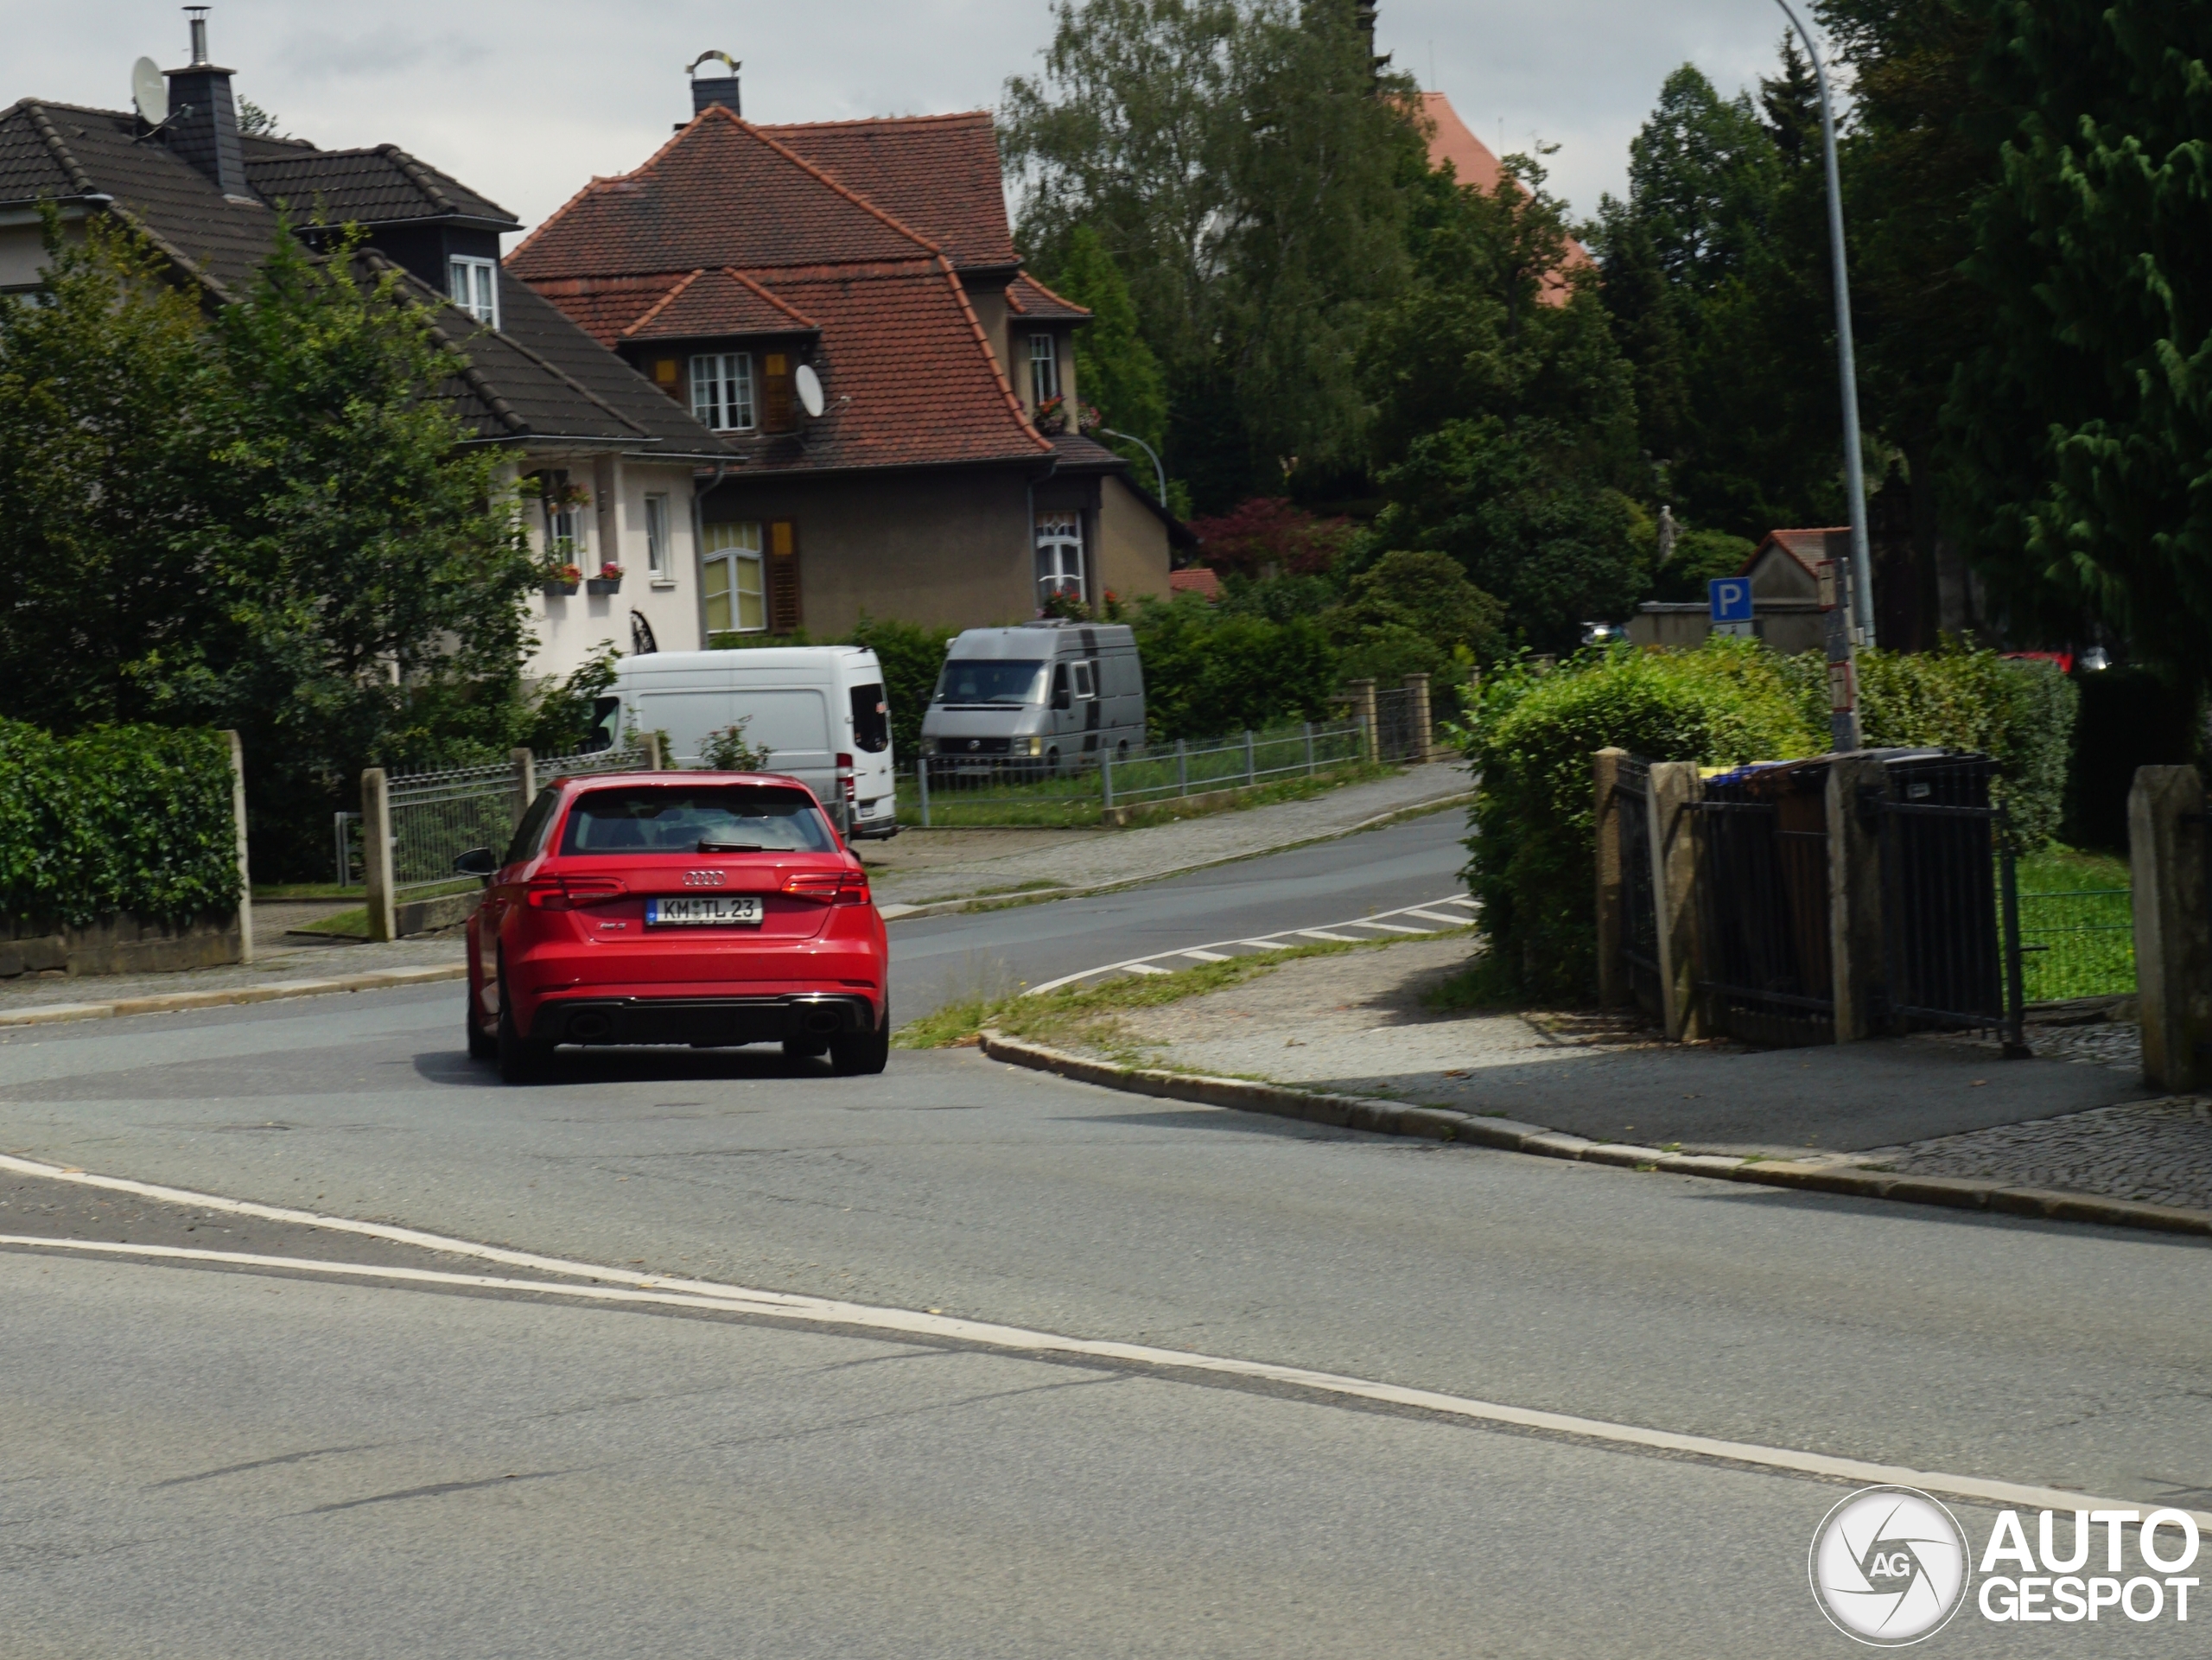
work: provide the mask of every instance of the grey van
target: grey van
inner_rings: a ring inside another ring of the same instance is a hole
[[[1145,741],[1144,689],[1137,648],[1129,626],[1040,620],[1014,626],[967,630],[952,641],[922,727],[921,752],[957,766],[963,760],[992,771],[1012,765],[1051,772],[1095,762],[1102,753],[1121,759],[1142,751]]]

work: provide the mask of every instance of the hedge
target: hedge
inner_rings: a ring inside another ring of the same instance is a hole
[[[1482,903],[1492,951],[1482,967],[1482,990],[1499,997],[1581,998],[1595,989],[1592,753],[1611,745],[1649,759],[1726,765],[1814,755],[1827,749],[1827,667],[1817,653],[1781,659],[1754,642],[1715,638],[1696,651],[1659,652],[1620,646],[1582,654],[1547,675],[1517,665],[1482,688],[1465,733],[1478,780],[1467,881]],[[2077,697],[2075,685],[2051,664],[1956,649],[1927,655],[1863,652],[1859,659],[1863,741],[1869,747],[1941,747],[1986,752],[1997,760],[2018,846],[2028,852],[2049,844],[2060,824]]]
[[[1783,662],[1754,642],[1718,639],[1697,652],[1649,652],[1622,646],[1581,655],[1548,673],[1516,663],[1480,685],[1465,728],[1468,754],[1479,781],[1471,817],[1469,889],[1480,901],[1491,951],[1482,964],[1483,991],[1499,997],[1584,998],[1594,986],[1594,837],[1591,754],[1611,745],[1653,760],[1688,760],[1714,766],[1819,754],[1824,728],[1807,720],[1799,691]]]
[[[102,727],[65,739],[20,722],[0,720],[0,917],[43,925],[84,925],[124,911],[174,923],[235,908],[239,894],[228,743],[216,731],[149,727]]]

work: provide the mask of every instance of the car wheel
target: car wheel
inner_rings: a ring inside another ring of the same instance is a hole
[[[882,1073],[887,1064],[891,1027],[887,1007],[881,1024],[874,1030],[839,1035],[830,1040],[830,1050],[833,1071],[839,1075],[870,1075]]]
[[[483,1061],[496,1059],[498,1053],[497,1040],[483,1029],[476,1008],[471,1008],[465,1012],[465,1020],[467,1054],[472,1060]]]
[[[534,1082],[544,1076],[552,1059],[553,1045],[524,1037],[515,1029],[512,1005],[503,982],[500,998],[501,1008],[497,1026],[496,1054],[501,1080],[511,1084]]]
[[[823,1038],[798,1037],[785,1039],[782,1043],[783,1053],[786,1059],[793,1061],[817,1059],[828,1052],[830,1046],[830,1040]]]

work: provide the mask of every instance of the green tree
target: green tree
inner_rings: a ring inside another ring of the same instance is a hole
[[[1965,524],[2023,626],[2070,634],[2085,612],[2124,630],[2144,656],[2195,686],[2212,674],[2212,252],[2203,232],[2212,125],[2212,19],[2203,9],[2130,0],[1998,0],[1992,43],[1975,70],[1976,85],[2008,118],[1998,185],[1980,200],[1969,271],[1990,316],[1990,334],[1961,374],[1948,410],[1964,446]]]
[[[1367,37],[1344,0],[1061,0],[1042,75],[1007,83],[1001,143],[1022,179],[1021,236],[1046,270],[1065,264],[1078,226],[1091,229],[1127,279],[1143,334],[1166,379],[1168,463],[1203,512],[1219,512],[1247,495],[1281,493],[1287,476],[1359,461],[1365,415],[1357,359],[1369,316],[1403,281],[1402,180],[1421,143],[1411,121],[1410,84],[1376,78]]]
[[[330,812],[365,764],[417,766],[486,759],[504,752],[528,717],[519,685],[524,591],[537,575],[496,455],[461,445],[467,434],[437,394],[460,365],[389,268],[372,271],[347,236],[314,256],[283,226],[251,291],[205,325],[159,262],[122,232],[95,226],[79,251],[50,235],[49,265],[35,302],[0,302],[0,518],[18,569],[39,578],[17,588],[0,624],[0,710],[66,733],[117,719],[238,728],[247,747],[250,815],[263,879],[321,868]]]
[[[1096,231],[1080,225],[1069,235],[1065,255],[1050,285],[1065,297],[1091,310],[1092,321],[1075,338],[1078,390],[1084,401],[1098,408],[1105,426],[1143,440],[1156,450],[1166,443],[1166,405],[1164,380],[1157,357],[1144,340],[1129,286]],[[1141,448],[1124,439],[1103,439],[1131,462],[1142,480],[1152,481],[1151,462]]]

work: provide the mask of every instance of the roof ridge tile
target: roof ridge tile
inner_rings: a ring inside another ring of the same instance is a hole
[[[973,340],[990,370],[999,391],[1017,426],[1042,452],[1052,453],[1052,445],[1034,429],[1014,392],[950,262],[940,253],[937,262],[970,329]]]
[[[650,321],[692,286],[705,273],[702,266],[691,271],[664,293],[659,299],[620,332],[626,337]]]

